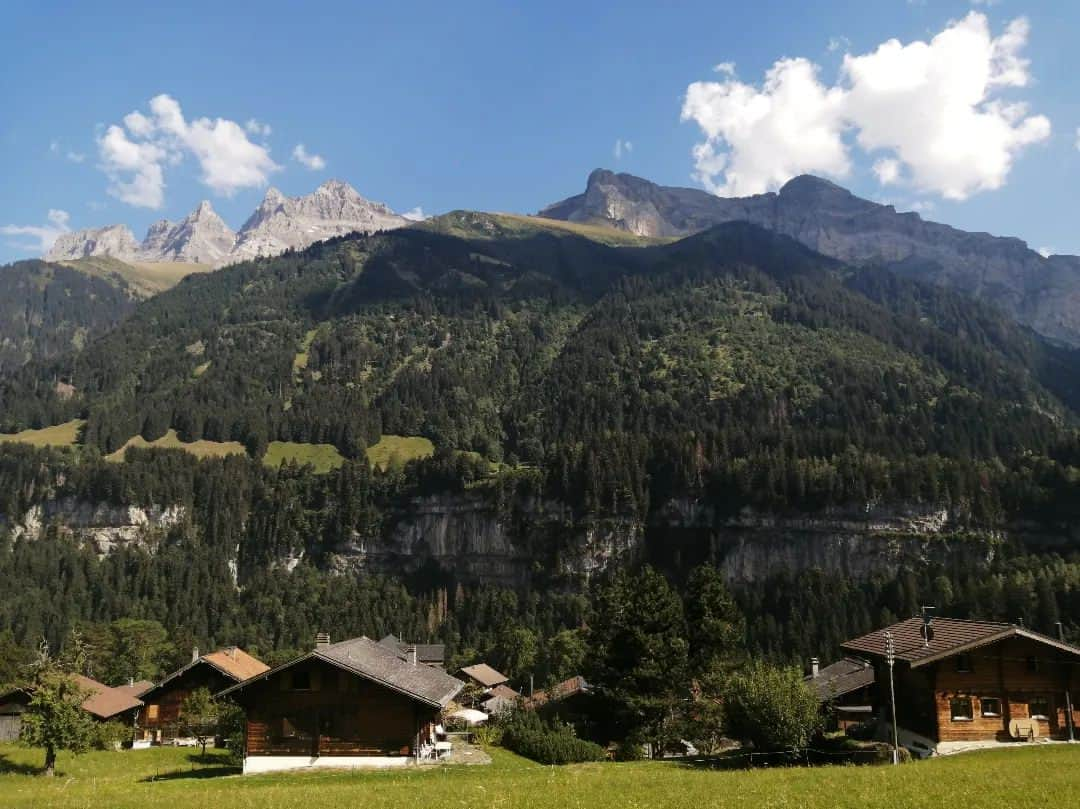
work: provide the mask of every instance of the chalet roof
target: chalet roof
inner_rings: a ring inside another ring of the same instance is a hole
[[[82,675],[75,674],[70,677],[85,691],[89,692],[89,696],[82,702],[82,708],[88,712],[102,719],[109,719],[119,714],[143,705],[142,701],[137,697],[123,690],[107,686],[97,681]]]
[[[443,665],[445,658],[445,644],[411,644],[398,638],[392,633],[379,640],[380,644],[404,655],[409,646],[416,646],[418,661],[429,665],[434,664]]]
[[[167,676],[159,683],[145,690],[140,696],[144,696],[153,691],[158,691],[171,682],[199,665],[208,665],[235,682],[241,682],[269,670],[266,664],[236,646],[232,646],[199,657]]]
[[[271,668],[261,661],[237,647],[233,646],[205,655],[202,659],[230,677],[238,681],[242,681],[267,671]]]
[[[847,694],[873,684],[875,680],[875,671],[868,661],[854,657],[846,657],[820,669],[817,676],[807,678],[809,683],[815,690],[820,701],[824,702]]]
[[[140,697],[154,687],[155,684],[149,680],[141,680],[126,684],[114,687],[115,690],[123,692],[135,697]]]
[[[543,690],[536,692],[528,702],[534,708],[549,702],[563,700],[580,693],[588,693],[589,686],[583,677],[579,675],[568,679]]]
[[[1026,638],[1070,655],[1080,656],[1080,648],[1013,624],[945,618],[934,618],[931,625],[932,633],[928,642],[922,637],[923,620],[916,616],[846,642],[840,647],[845,650],[883,659],[885,652],[885,631],[892,632],[896,659],[907,662],[913,668],[1014,637]]]
[[[504,675],[485,663],[479,663],[473,665],[461,668],[461,672],[481,685],[490,688],[507,682],[509,678]]]
[[[521,693],[505,684],[501,684],[492,688],[489,693],[491,697],[499,697],[510,700],[515,700],[521,698]]]
[[[320,660],[389,688],[431,706],[442,708],[464,687],[460,681],[441,670],[427,665],[408,663],[401,654],[365,636],[337,643],[322,646],[271,670],[266,671],[222,691],[222,695],[239,691],[254,682],[267,678],[304,661],[313,659]]]

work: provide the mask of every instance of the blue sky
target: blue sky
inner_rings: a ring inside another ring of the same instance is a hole
[[[232,227],[239,227],[271,183],[287,194],[307,193],[330,176],[349,181],[363,194],[405,212],[418,206],[429,214],[460,208],[530,212],[582,189],[589,170],[606,166],[667,184],[707,186],[724,194],[760,190],[803,170],[829,175],[856,192],[967,229],[1021,236],[1034,247],[1080,253],[1075,189],[1080,188],[1080,53],[1080,4],[1037,0],[819,2],[521,3],[186,3],[183,7],[121,2],[57,3],[5,0],[0,57],[0,262],[33,254],[42,232],[124,222],[141,238],[154,219],[182,217],[206,197]],[[934,97],[941,83],[974,93],[969,104]],[[896,89],[931,64],[926,84]],[[300,143],[312,169],[293,157]]]

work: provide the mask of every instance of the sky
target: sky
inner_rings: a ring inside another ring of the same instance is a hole
[[[1080,168],[1080,3],[1044,0],[757,0],[753,2],[480,2],[342,3],[230,2],[170,4],[4,0],[0,28],[0,263],[37,254],[64,230],[118,223],[129,224],[139,239],[158,218],[180,219],[207,198],[230,226],[238,228],[271,186],[297,196],[334,177],[401,212],[430,215],[457,209],[530,212],[583,190],[588,173],[598,166],[635,174],[662,184],[701,187],[722,195],[759,194],[803,172],[825,176],[865,197],[966,229],[1018,236],[1044,252],[1080,253],[1077,207]]]

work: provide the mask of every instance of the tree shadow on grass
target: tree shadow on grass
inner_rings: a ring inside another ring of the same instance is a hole
[[[166,781],[188,779],[207,779],[241,774],[242,769],[238,766],[225,763],[220,755],[193,753],[187,757],[190,763],[189,767],[153,774],[140,779],[143,782]]]
[[[44,767],[14,761],[4,754],[0,754],[0,774],[40,775],[44,772]]]

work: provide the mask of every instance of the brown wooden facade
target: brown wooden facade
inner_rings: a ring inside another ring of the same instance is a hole
[[[1013,738],[1010,731],[1012,720],[1031,720],[1037,727],[1037,737],[1068,738],[1067,693],[1072,703],[1072,720],[1076,738],[1080,738],[1080,714],[1075,701],[1080,685],[1080,661],[1029,638],[1011,637],[995,643],[914,667],[903,661],[897,661],[894,671],[898,725],[938,742],[1007,741]],[[882,660],[877,660],[878,706],[883,716],[888,705],[888,669]]]
[[[180,722],[180,709],[183,702],[191,693],[205,687],[212,695],[235,683],[236,679],[227,676],[210,665],[204,663],[195,666],[147,692],[142,698],[144,703],[137,725],[136,737],[158,743],[164,742],[181,735]]]
[[[416,755],[419,740],[427,737],[433,724],[437,722],[439,711],[392,689],[317,659],[310,659],[283,671],[277,671],[237,692],[234,697],[246,710],[245,756],[368,757],[411,757]]]

